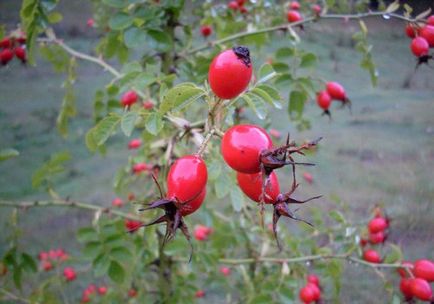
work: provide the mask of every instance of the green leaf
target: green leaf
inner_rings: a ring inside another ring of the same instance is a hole
[[[191,83],[184,83],[178,85],[167,91],[160,105],[159,111],[162,115],[170,111],[174,111],[179,110],[186,107],[201,97],[206,95],[206,93],[203,89],[198,87]]]
[[[162,115],[161,115],[158,113],[153,112],[147,118],[145,126],[147,131],[153,135],[157,135],[162,129],[164,125]]]
[[[295,50],[294,48],[284,47],[285,48],[281,48],[276,51],[276,58],[280,60],[287,59],[295,55]]]
[[[94,142],[98,146],[99,146],[103,145],[110,136],[115,130],[117,126],[120,122],[121,118],[118,114],[112,113],[111,114],[100,121],[95,127],[88,131],[92,133],[92,137]]]
[[[162,31],[156,30],[148,30],[147,34],[151,40],[150,41],[150,47],[158,51],[163,51],[161,52],[169,51],[172,47],[172,42],[171,38],[168,33]]]
[[[134,131],[135,124],[139,116],[139,115],[137,112],[133,111],[127,111],[122,117],[121,124],[121,128],[124,133],[127,137],[131,136],[133,129]]]
[[[132,25],[134,19],[133,18],[133,17],[125,13],[117,13],[117,14],[111,17],[109,21],[109,25],[111,29],[116,30],[122,30],[127,28]]]
[[[344,215],[340,212],[336,210],[333,210],[329,212],[329,216],[337,222],[343,224],[347,223],[346,222]]]
[[[6,148],[8,149],[4,149],[0,150],[0,162],[11,158],[19,156],[20,153],[16,150],[11,148]]]
[[[102,252],[99,256],[95,258],[92,264],[95,275],[95,276],[100,277],[98,276],[106,275],[109,268],[111,264],[110,260],[107,254],[104,253],[106,252]]]
[[[248,93],[241,95],[241,97],[240,98],[244,99],[249,107],[253,110],[259,119],[264,120],[266,116],[266,110],[264,106],[263,102],[254,95],[249,93]]]
[[[128,4],[128,2],[124,0],[103,0],[102,2],[107,5],[116,8],[123,8],[127,6]]]
[[[306,93],[299,91],[292,91],[290,94],[288,108],[288,112],[293,119],[297,119],[301,117],[304,109],[304,105],[307,99],[307,97]]]
[[[59,23],[61,20],[62,22],[63,17],[60,13],[56,12],[53,12],[51,13],[47,16],[48,21],[52,24],[57,23]]]
[[[110,265],[108,270],[108,274],[109,276],[115,283],[119,283],[119,284],[123,283],[123,282],[125,278],[125,272],[123,268],[120,263],[116,262],[118,261],[111,260]]]
[[[57,153],[51,156],[49,160],[38,169],[34,173],[32,177],[32,187],[37,188],[41,186],[45,182],[50,183],[51,178],[55,175],[61,173],[66,169],[63,166],[63,164],[71,159],[69,152],[64,152]]]
[[[387,255],[384,260],[384,263],[395,263],[402,260],[403,256],[402,252],[400,247],[394,244],[390,243],[388,243],[388,247],[389,246],[391,250]]]
[[[29,272],[36,272],[37,270],[37,265],[35,261],[30,255],[26,253],[22,253],[21,255],[22,261],[22,268]]]
[[[109,255],[116,260],[124,263],[129,261],[132,260],[133,257],[131,253],[127,248],[123,247],[115,247],[117,248],[113,248],[110,252]]]
[[[144,30],[136,27],[131,27],[124,32],[124,39],[125,45],[129,48],[135,48],[139,47],[143,48],[146,44],[148,36]]]
[[[91,241],[99,239],[96,231],[93,227],[83,227],[85,228],[80,228],[77,233],[77,237],[78,241],[82,243]]]
[[[302,57],[300,65],[301,68],[308,68],[314,66],[317,60],[317,58],[315,54],[311,53],[306,53],[308,54],[304,54]]]
[[[390,4],[386,9],[387,14],[388,13],[392,13],[396,11],[400,8],[400,5],[399,0],[396,0]]]
[[[263,83],[271,79],[277,75],[273,68],[270,64],[264,64],[260,69],[258,75],[259,80],[257,82],[258,84]]]
[[[101,242],[97,241],[93,241],[86,243],[86,244],[83,249],[83,255],[87,258],[93,259],[96,256],[100,253],[103,248]]]
[[[77,113],[75,103],[75,95],[73,86],[75,82],[76,78],[76,62],[75,57],[71,57],[69,66],[68,71],[68,77],[65,81],[63,85],[65,88],[65,96],[64,96],[61,109],[57,118],[57,127],[61,135],[65,138],[68,134],[68,123],[70,118],[74,117]]]
[[[244,204],[244,199],[243,194],[239,187],[232,187],[230,191],[230,195],[232,206],[235,212],[240,212]]]
[[[217,198],[220,199],[224,198],[229,193],[230,188],[231,190],[231,186],[232,180],[230,179],[230,175],[226,172],[222,172],[216,180],[214,184],[215,193]]]
[[[283,108],[282,107],[282,105],[274,100],[268,93],[268,92],[258,87],[257,87],[253,89],[249,92],[255,95],[259,98],[261,98],[264,102],[268,103],[273,106],[279,109]]]

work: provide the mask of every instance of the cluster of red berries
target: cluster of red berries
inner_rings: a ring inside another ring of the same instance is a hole
[[[21,33],[18,37],[13,35],[5,37],[0,41],[0,61],[2,65],[6,65],[12,60],[15,55],[23,64],[27,61],[27,56],[25,48],[26,39],[25,35]]]
[[[333,100],[341,102],[343,107],[346,105],[350,107],[351,103],[347,96],[346,92],[344,88],[340,83],[336,82],[326,82],[326,89],[321,91],[317,93],[317,98],[316,96],[318,106],[324,111],[322,115],[327,115],[331,117],[330,107]]]
[[[238,11],[243,14],[247,13],[248,11],[246,7],[245,6],[246,0],[233,0],[228,3],[228,8],[233,11],[237,12]]]
[[[388,217],[383,215],[383,212],[377,207],[374,212],[374,218],[370,220],[367,226],[368,232],[368,238],[361,238],[360,243],[361,247],[364,248],[369,244],[372,246],[382,244],[386,241],[387,237],[387,230],[390,224],[390,221]],[[381,263],[382,259],[379,252],[371,248],[369,249],[365,249],[363,253],[363,259],[371,263]]]
[[[136,91],[132,90],[130,90],[126,92],[121,96],[120,103],[123,107],[128,108],[129,108],[139,100],[139,97]],[[149,110],[153,109],[154,105],[154,103],[150,100],[144,101],[142,105],[144,109]]]
[[[301,301],[305,304],[315,303],[319,303],[321,300],[321,291],[320,282],[318,276],[317,276],[313,274],[307,276],[307,284],[299,290],[299,297]]]
[[[45,271],[49,271],[53,269],[55,265],[59,264],[62,262],[66,261],[69,257],[69,256],[63,249],[59,248],[60,249],[52,249],[47,252],[43,251],[39,253],[38,258],[40,262],[41,268]]]
[[[209,227],[202,225],[197,225],[194,230],[194,236],[196,240],[201,241],[206,241],[211,234],[212,234],[213,230],[211,227]]]
[[[82,294],[81,303],[89,303],[94,296],[94,295],[99,294],[97,295],[103,296],[107,293],[108,289],[107,287],[103,285],[98,287],[95,287],[97,286],[93,284],[89,284],[83,292]]]
[[[289,3],[289,9],[287,13],[287,19],[289,23],[290,23],[296,22],[304,20],[300,12],[301,4],[297,1],[293,1]],[[321,13],[322,9],[320,5],[316,4],[312,4],[311,7],[312,12],[315,16],[319,16]]]
[[[422,301],[427,301],[434,302],[433,292],[430,283],[434,282],[434,261],[426,259],[421,259],[412,263],[408,261],[403,261],[402,265],[407,267],[405,268],[399,268],[398,272],[401,278],[400,283],[400,289],[406,301],[410,302],[414,297]]]
[[[412,52],[418,59],[418,65],[423,63],[427,63],[433,56],[429,54],[429,49],[434,47],[434,14],[427,19],[426,24],[421,25],[417,23],[407,24],[405,31],[408,37],[412,39],[410,46]]]

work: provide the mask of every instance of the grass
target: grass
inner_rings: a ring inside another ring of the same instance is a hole
[[[312,129],[302,133],[297,132],[284,110],[272,112],[272,127],[284,132],[290,131],[298,140],[324,136],[320,151],[310,159],[319,165],[311,170],[315,180],[313,185],[302,185],[302,197],[324,193],[326,198],[315,204],[325,212],[334,205],[329,200],[335,194],[350,205],[349,218],[364,218],[375,204],[382,203],[393,218],[390,240],[403,245],[405,258],[412,259],[423,257],[434,258],[434,223],[433,219],[434,185],[433,163],[434,159],[434,114],[432,70],[424,66],[414,75],[414,60],[408,48],[408,40],[401,34],[402,28],[391,22],[389,26],[380,27],[375,21],[369,24],[373,35],[369,38],[374,45],[373,54],[380,73],[380,82],[377,88],[372,87],[367,73],[358,67],[359,56],[350,46],[351,33],[357,26],[353,23],[339,30],[339,34],[332,32],[341,25],[317,24],[312,32],[307,29],[301,46],[316,53],[320,58],[319,72],[322,77],[343,83],[353,102],[353,115],[344,110],[334,109],[332,123],[323,117],[315,106],[309,106],[306,115],[312,120]],[[58,180],[58,192],[63,195],[70,195],[88,202],[108,205],[114,195],[111,191],[111,183],[117,167],[126,161],[125,138],[116,136],[105,157],[89,154],[84,143],[84,134],[91,125],[92,99],[96,88],[102,87],[109,78],[102,70],[89,64],[80,64],[76,89],[79,113],[70,126],[70,136],[66,139],[61,138],[55,129],[55,119],[63,95],[62,76],[56,75],[45,62],[39,61],[37,67],[25,67],[15,63],[0,70],[0,147],[14,147],[22,153],[19,157],[0,164],[0,198],[16,200],[34,199],[46,196],[31,187],[31,175],[52,153],[68,149],[73,157],[72,167]],[[23,224],[23,243],[30,244],[36,250],[60,246],[76,249],[69,241],[74,238],[74,229],[90,221],[90,215],[79,211],[61,209],[53,211],[33,210],[22,215],[20,219]],[[353,265],[344,273],[342,303],[372,303],[382,298],[383,287],[374,274],[363,273]],[[88,39],[72,39],[72,44],[87,51],[93,43]],[[7,240],[0,236],[0,254]],[[1,210],[0,219],[5,220],[9,214]],[[62,227],[63,234],[56,233],[58,227]],[[357,279],[357,288],[349,283]],[[309,207],[299,213],[309,213]],[[410,88],[402,87],[406,82]]]

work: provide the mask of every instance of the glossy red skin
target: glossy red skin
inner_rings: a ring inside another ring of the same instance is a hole
[[[410,286],[411,288],[411,292],[413,296],[423,301],[429,301],[432,299],[433,295],[432,289],[430,285],[426,280],[418,278],[413,278],[415,279],[411,279]]]
[[[287,14],[287,18],[288,22],[292,23],[294,22],[301,21],[303,19],[301,15],[298,11],[293,10],[289,10]]]
[[[421,259],[414,262],[414,264],[413,273],[415,277],[424,279],[429,282],[434,282],[434,262],[431,261],[426,259]]]
[[[327,91],[331,98],[334,99],[342,101],[345,101],[347,97],[346,98],[346,94],[345,90],[342,85],[336,82],[328,82],[326,86]]]
[[[330,106],[332,101],[331,97],[328,92],[324,90],[325,91],[320,91],[317,95],[317,102],[318,106],[324,110],[328,110]]]
[[[134,232],[138,230],[142,226],[142,222],[140,221],[133,220],[127,219],[126,218],[124,224],[127,231],[130,232]]]
[[[49,270],[53,269],[53,266],[51,262],[47,261],[43,261],[42,263],[42,267],[44,271],[49,271]]]
[[[314,301],[318,301],[319,300],[321,296],[321,292],[318,285],[311,283],[307,283],[306,287],[307,286],[309,286],[314,292]]]
[[[242,14],[248,13],[248,10],[243,6],[242,5],[239,9]]]
[[[238,184],[242,191],[252,200],[259,203],[262,192],[262,173],[248,174],[237,172],[237,178]],[[268,204],[273,204],[277,201],[277,197],[280,193],[280,188],[277,176],[273,171],[269,177],[269,181],[265,191],[266,195],[264,201]]]
[[[427,22],[428,25],[434,26],[434,15],[430,15],[432,16],[428,17]]]
[[[167,178],[167,185],[168,189],[166,198],[183,203],[190,201],[188,205],[202,204],[198,199],[202,196],[204,188],[206,188],[207,176],[207,168],[205,163],[198,155],[188,155],[180,158],[175,161],[170,168]]]
[[[420,31],[420,36],[426,39],[430,47],[434,47],[434,26],[430,25],[425,25]]]
[[[311,8],[313,12],[317,15],[319,15],[321,13],[322,9],[320,5],[316,4],[313,4]]]
[[[370,233],[369,236],[369,240],[371,244],[379,244],[384,242],[386,237],[383,231],[380,231],[376,233]]]
[[[25,62],[27,60],[26,56],[26,52],[24,48],[22,47],[16,47],[14,50],[15,56],[23,62]]]
[[[67,281],[71,281],[75,280],[77,276],[75,271],[74,268],[70,267],[65,267],[67,268],[64,268],[63,274],[66,280]]]
[[[3,65],[5,65],[10,61],[13,59],[14,54],[12,50],[8,49],[2,49],[4,50],[0,51],[0,60]]]
[[[222,155],[226,163],[233,169],[239,172],[251,174],[260,172],[260,153],[264,150],[273,148],[272,140],[263,128],[253,125],[245,124],[240,125],[236,125],[227,130],[224,135],[221,142],[221,149]]]
[[[370,249],[364,251],[363,255],[363,259],[368,262],[373,263],[379,263],[381,262],[381,258],[378,252],[374,250]]]
[[[411,290],[411,283],[412,279],[408,278],[401,278],[400,283],[400,290],[404,296],[407,300],[412,298],[413,296],[413,294]]]
[[[381,217],[379,217],[372,219],[368,224],[368,229],[370,233],[377,233],[386,229],[388,225],[386,219]]]
[[[236,2],[238,1],[230,1],[228,4],[228,8],[235,11],[238,10],[239,6],[240,5]]]
[[[417,37],[413,39],[410,45],[410,48],[413,54],[417,57],[428,55],[429,49],[429,44],[425,38],[421,37]]]
[[[407,24],[405,29],[406,35],[410,38],[415,38],[418,31],[412,24]]]
[[[200,30],[202,35],[202,36],[207,37],[211,35],[212,33],[212,27],[208,25],[203,25]]]
[[[409,275],[406,269],[404,268],[398,268],[397,270],[400,276],[404,278],[407,278]],[[413,263],[412,263],[408,261],[403,261],[400,263],[404,266],[413,266]],[[410,271],[412,271],[411,269]]]
[[[209,68],[208,79],[210,86],[215,95],[223,99],[231,99],[236,97],[246,89],[252,77],[252,64],[247,65],[239,58],[237,56],[232,49],[221,52],[214,58]]]
[[[196,240],[201,241],[205,241],[211,233],[212,232],[212,228],[203,225],[199,225],[195,227],[194,232],[194,236]]]
[[[129,91],[125,92],[121,98],[121,104],[124,106],[130,106],[138,101],[138,96],[136,92],[131,90],[132,91]]]
[[[311,286],[316,286],[313,284],[307,284],[307,285],[300,289],[299,296],[300,299],[303,303],[308,304],[313,302],[316,301],[317,295],[317,291]]]
[[[5,37],[1,40],[0,41],[0,48],[10,48],[12,45],[11,39],[9,37]]]
[[[150,169],[152,169],[149,164],[143,163],[136,163],[138,164],[134,164],[132,170],[134,174],[139,174],[144,171],[146,171]]]
[[[185,201],[187,202],[183,204],[181,203],[177,203],[176,205],[178,208],[182,216],[186,216],[191,214],[198,210],[202,204],[206,196],[207,191],[205,186],[197,197],[190,201]]]
[[[296,1],[292,1],[289,6],[290,9],[293,10],[299,10],[300,8],[300,3]]]
[[[319,287],[320,281],[318,276],[314,274],[309,274],[307,278],[307,282],[314,284]]]
[[[130,149],[135,149],[139,148],[142,144],[142,141],[139,139],[133,139],[129,142],[128,147]]]
[[[20,44],[25,44],[26,42],[26,37],[25,36],[21,36],[17,38],[17,42]]]

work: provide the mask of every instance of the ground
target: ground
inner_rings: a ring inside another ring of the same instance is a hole
[[[300,194],[304,196],[324,194],[323,200],[310,203],[326,211],[333,207],[332,198],[336,196],[349,205],[348,218],[358,219],[369,216],[369,210],[376,204],[382,204],[392,218],[391,241],[402,245],[405,258],[410,260],[422,257],[434,258],[434,213],[433,209],[434,195],[434,94],[433,70],[425,66],[414,72],[415,60],[408,48],[409,40],[403,35],[403,23],[373,20],[368,23],[375,61],[378,66],[380,80],[377,88],[372,87],[367,73],[358,66],[360,57],[351,45],[351,33],[357,29],[357,23],[346,24],[324,22],[306,27],[301,46],[317,54],[320,60],[319,72],[324,78],[341,82],[345,86],[353,104],[351,116],[347,110],[333,109],[333,120],[329,121],[312,102],[306,114],[312,121],[312,130],[298,133],[285,111],[275,111],[272,115],[272,127],[283,132],[290,131],[294,138],[299,140],[324,136],[318,153],[310,159],[319,165],[309,170],[315,179],[313,185],[303,184]],[[31,188],[31,174],[53,153],[68,149],[73,152],[73,167],[56,182],[59,193],[92,203],[108,206],[114,195],[111,189],[114,174],[118,166],[124,164],[127,153],[125,146],[128,139],[121,136],[113,138],[106,157],[90,154],[85,147],[84,136],[91,124],[93,94],[96,89],[104,85],[109,78],[99,67],[84,63],[79,66],[79,77],[75,86],[79,113],[72,123],[69,137],[62,140],[55,128],[55,119],[64,93],[62,88],[63,76],[54,73],[46,62],[39,60],[36,67],[23,66],[16,62],[0,70],[0,147],[12,147],[20,151],[20,157],[0,163],[0,199],[27,200],[44,197],[44,193]],[[75,244],[70,244],[75,228],[89,221],[89,215],[76,211],[61,209],[52,213],[42,209],[29,211],[22,216],[24,243],[31,244],[35,252],[48,246],[61,246],[75,250]],[[375,273],[362,272],[354,266],[348,266],[345,275],[342,298],[342,303],[381,303],[383,288]],[[73,27],[76,32],[88,31],[83,25],[87,14],[83,14],[74,22],[67,16],[67,25],[60,29],[68,43],[82,51],[89,51],[93,45],[92,34],[85,34],[85,38],[67,36]],[[264,60],[263,54],[253,52],[253,60]],[[299,213],[309,219],[309,207]],[[0,255],[6,241],[0,236]],[[7,215],[3,209],[0,213],[2,222]],[[58,227],[66,233],[57,233]]]

